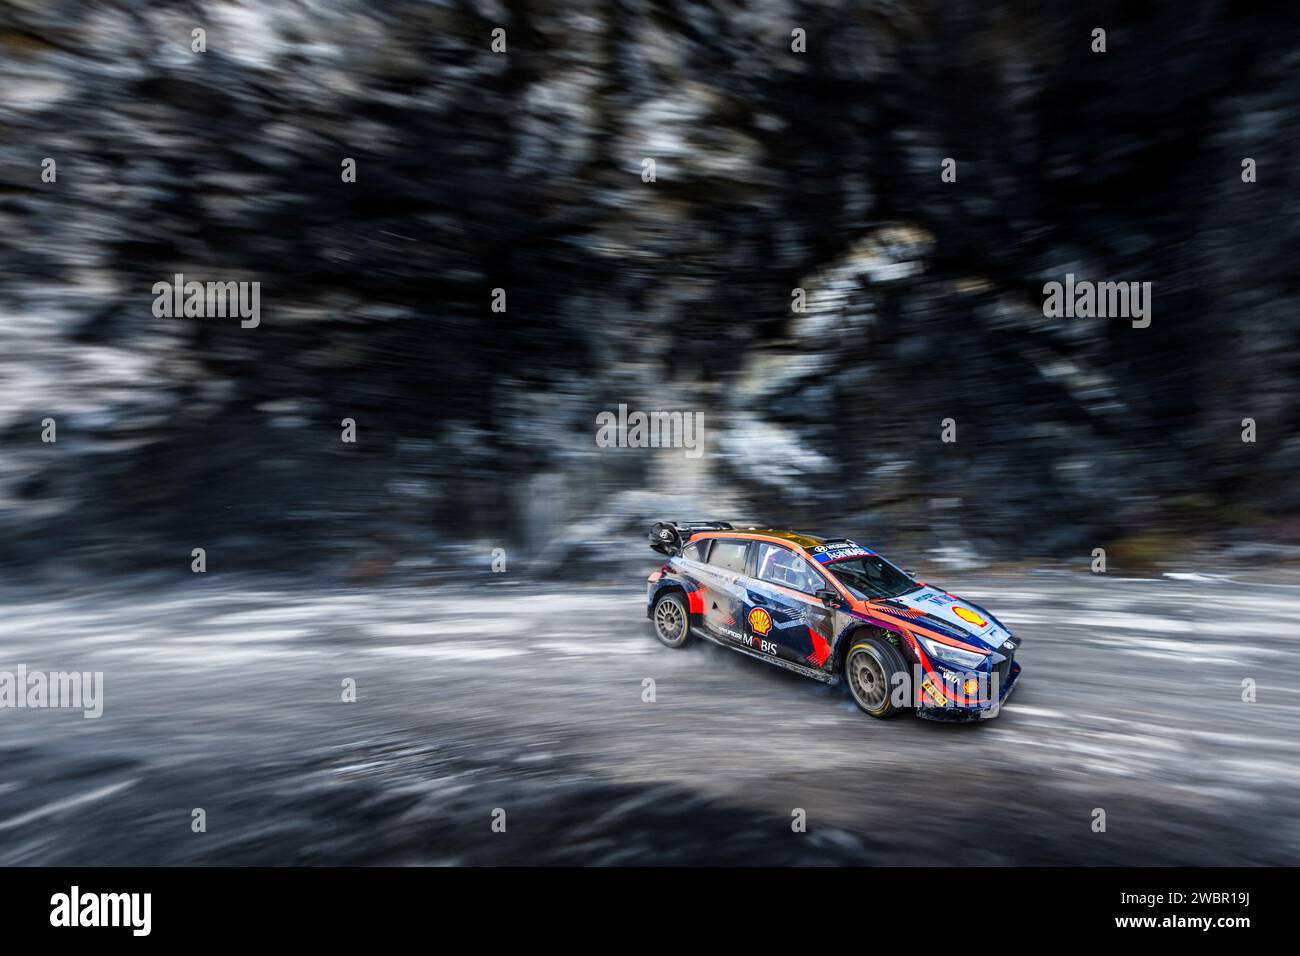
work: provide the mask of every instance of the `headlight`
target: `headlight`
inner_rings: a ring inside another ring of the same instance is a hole
[[[984,662],[985,656],[936,642],[923,636],[916,635],[929,655],[937,659],[957,664],[970,668],[977,667]]]

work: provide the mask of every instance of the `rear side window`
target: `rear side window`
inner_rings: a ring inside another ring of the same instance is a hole
[[[727,570],[739,573],[745,573],[748,550],[748,543],[743,541],[716,540],[707,559],[709,564]]]
[[[708,547],[711,542],[708,538],[688,544],[683,548],[682,553],[683,557],[691,560],[703,562],[707,559]]]

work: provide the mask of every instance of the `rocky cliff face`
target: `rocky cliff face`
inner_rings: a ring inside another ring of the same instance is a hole
[[[1300,540],[1297,296],[1300,94],[1297,14],[1213,3],[1152,9],[966,2],[432,4],[421,2],[124,3],[20,0],[0,13],[0,526],[11,563],[70,556],[103,566],[187,564],[190,547],[208,547],[213,569],[338,561],[378,568],[431,561],[451,542],[502,543],[536,564],[571,559],[560,524],[586,542],[619,542],[649,517],[736,517],[846,531],[885,546],[1084,561],[1095,546],[1147,558],[1203,540]],[[595,415],[618,406],[703,412],[706,453],[596,447]],[[247,330],[234,319],[155,317],[152,287],[179,272],[188,279],[261,282],[262,324]],[[1069,275],[1095,282],[1151,282],[1151,322],[1044,316],[1043,285]],[[355,419],[358,442],[340,441],[342,419]],[[1106,28],[1106,53],[1091,52],[1093,28]],[[57,443],[41,442],[44,418],[56,420]],[[356,183],[341,181],[344,159],[356,160]],[[1257,442],[1242,442],[1244,418],[1256,421]],[[506,312],[492,312],[493,289],[506,290]],[[806,53],[791,51],[794,29],[806,31]],[[56,160],[57,180],[42,181],[43,159]],[[506,53],[491,50],[495,28],[505,29]]]

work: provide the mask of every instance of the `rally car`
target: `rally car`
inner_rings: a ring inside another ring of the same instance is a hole
[[[1022,672],[1014,656],[1021,641],[981,606],[916,580],[872,550],[846,538],[825,538],[787,531],[736,528],[725,522],[686,524],[659,521],[650,531],[650,546],[669,558],[648,580],[647,612],[660,642],[678,648],[694,635],[825,683],[843,678],[856,704],[873,717],[886,718],[906,709],[936,720],[971,720],[995,716]]]

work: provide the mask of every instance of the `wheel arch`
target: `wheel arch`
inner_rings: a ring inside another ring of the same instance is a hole
[[[693,626],[699,624],[703,614],[693,609],[699,602],[695,587],[687,587],[686,583],[675,580],[661,583],[655,594],[654,600],[647,610],[647,618],[652,615],[654,606],[666,595],[672,593],[680,594],[686,602],[688,616]],[[694,594],[697,600],[691,600]]]
[[[884,637],[894,643],[902,656],[909,664],[915,663],[914,656],[901,634],[879,625],[866,622],[859,622],[843,631],[834,651],[833,674],[842,675],[849,650],[856,644],[872,637]]]

